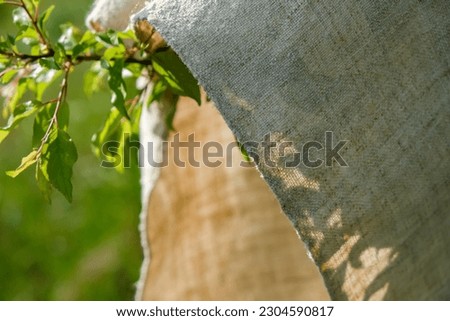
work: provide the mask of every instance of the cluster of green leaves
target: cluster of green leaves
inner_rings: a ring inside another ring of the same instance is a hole
[[[84,88],[86,95],[91,95],[104,88],[110,88],[112,107],[104,125],[92,138],[95,155],[102,157],[102,146],[108,141],[117,141],[119,151],[125,149],[123,137],[127,134],[137,139],[139,119],[143,105],[149,106],[152,101],[160,99],[166,91],[179,95],[188,96],[194,99],[200,104],[200,92],[196,80],[174,52],[168,49],[150,55],[145,52],[146,44],[140,43],[132,30],[125,32],[108,31],[100,33],[84,32],[69,23],[61,25],[61,34],[58,41],[51,43],[46,30],[46,24],[55,6],[51,6],[41,14],[39,8],[39,0],[0,0],[0,4],[14,5],[12,18],[17,30],[16,35],[0,35],[0,96],[4,102],[2,116],[7,119],[6,125],[0,128],[0,144],[25,118],[34,117],[32,145],[32,151],[23,158],[19,167],[6,173],[14,178],[30,167],[35,166],[35,175],[38,185],[46,199],[50,201],[52,189],[56,187],[71,203],[73,166],[77,159],[77,149],[68,132],[70,115],[67,94],[71,72],[81,63],[90,63],[91,67],[86,74]],[[144,93],[150,80],[155,82],[149,101],[144,101]],[[173,116],[172,112],[167,120],[170,129]],[[120,172],[123,167],[116,167]],[[137,83],[145,84],[138,87]]]

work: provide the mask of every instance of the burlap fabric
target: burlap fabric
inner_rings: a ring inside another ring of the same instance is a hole
[[[443,0],[428,1],[404,0],[399,1],[345,0],[341,1],[245,0],[222,1],[208,0],[161,0],[148,3],[139,16],[147,18],[179,54],[215,102],[229,126],[241,142],[261,142],[268,133],[275,142],[294,142],[287,150],[287,158],[301,152],[310,141],[324,145],[309,157],[314,160],[322,158],[343,140],[347,143],[339,152],[348,167],[335,161],[315,168],[303,161],[294,168],[286,168],[282,154],[273,152],[276,167],[261,161],[259,169],[278,199],[284,211],[307,245],[324,278],[331,296],[336,299],[450,299],[450,243],[449,232],[450,169],[449,162],[450,86],[449,59],[450,2]],[[334,142],[325,143],[326,132],[332,132]]]

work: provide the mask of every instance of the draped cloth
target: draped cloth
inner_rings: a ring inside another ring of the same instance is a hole
[[[332,298],[340,300],[379,299],[450,299],[450,163],[450,68],[450,2],[443,0],[408,0],[390,1],[352,0],[330,1],[294,0],[160,0],[148,2],[143,10],[133,18],[147,18],[181,57],[216,104],[228,125],[240,141],[255,149],[251,155],[259,155],[258,168],[310,252],[322,275]],[[269,161],[262,156],[267,150],[267,136],[273,142]],[[296,159],[296,166],[286,164]]]

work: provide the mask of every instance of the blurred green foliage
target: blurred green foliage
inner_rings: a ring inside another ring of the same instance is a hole
[[[68,100],[72,112],[69,131],[78,148],[79,159],[74,168],[73,185],[73,203],[69,204],[60,193],[54,193],[51,206],[46,203],[35,182],[33,170],[13,179],[5,175],[5,171],[15,168],[23,156],[30,152],[31,142],[32,119],[27,121],[0,146],[0,300],[128,300],[133,298],[134,284],[137,279],[142,258],[137,228],[140,203],[139,196],[139,174],[137,169],[127,169],[124,174],[119,174],[113,169],[102,168],[92,152],[90,142],[91,137],[102,125],[110,108],[110,97],[108,92],[97,94],[88,99],[84,94],[82,80],[88,66],[81,66],[71,75],[69,87]],[[49,34],[55,39],[58,35],[58,25],[71,21],[82,28],[92,0],[81,0],[74,2],[62,2],[42,0],[44,7],[55,3],[56,8],[49,22]],[[0,9],[0,29],[3,34],[9,31],[12,8],[2,5]]]

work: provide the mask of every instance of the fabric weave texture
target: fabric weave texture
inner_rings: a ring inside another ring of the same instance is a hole
[[[281,204],[284,211],[306,244],[321,272],[332,298],[340,300],[380,299],[393,300],[450,299],[450,220],[449,216],[450,204],[450,71],[450,2],[443,0],[358,1],[244,0],[223,1],[209,0],[161,0],[148,2],[145,9],[135,17],[147,18],[181,57],[214,101],[229,126],[241,142],[261,142],[268,133],[276,143],[294,142],[287,154],[301,152],[307,142],[324,142],[327,132],[332,132],[335,146],[339,141],[347,141],[340,153],[348,166],[332,165],[313,168],[301,164],[294,168],[286,168],[282,154],[272,153],[276,166],[261,163],[259,169]],[[325,149],[312,156],[317,159]]]

